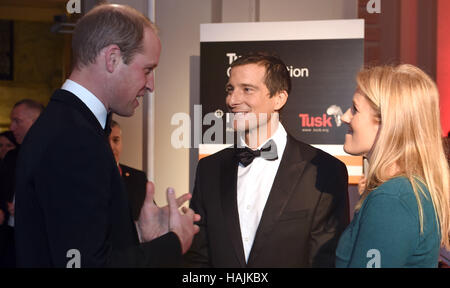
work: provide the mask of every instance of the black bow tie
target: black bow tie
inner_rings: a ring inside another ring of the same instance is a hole
[[[239,160],[240,163],[244,165],[244,167],[246,167],[250,164],[251,164],[255,157],[261,157],[265,159],[270,161],[278,159],[278,157],[276,143],[271,139],[259,150],[253,150],[247,147],[243,148],[237,148],[236,151],[236,156]]]

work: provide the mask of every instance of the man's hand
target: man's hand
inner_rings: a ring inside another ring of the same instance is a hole
[[[141,242],[147,242],[159,237],[169,232],[169,223],[170,213],[168,205],[161,208],[156,205],[154,201],[154,192],[155,194],[154,185],[152,182],[147,182],[147,186],[146,197],[142,206],[139,218],[137,222],[137,226],[138,232],[140,236]],[[175,200],[175,208],[178,209],[184,202],[188,201],[191,197],[190,193],[186,193]],[[177,210],[179,217],[184,216]],[[179,238],[182,236],[177,234]],[[171,230],[176,233],[176,230]],[[191,222],[191,227],[193,224]]]
[[[175,191],[170,187],[167,191],[167,200],[169,204],[169,230],[175,233],[179,238],[181,243],[182,249],[182,254],[185,254],[191,246],[194,235],[199,232],[199,226],[193,223],[200,220],[200,215],[194,213],[192,209],[185,207],[182,208],[183,213],[182,215],[178,209],[179,206],[175,197]]]

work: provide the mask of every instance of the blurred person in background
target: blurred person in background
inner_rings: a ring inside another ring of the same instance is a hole
[[[128,196],[129,203],[132,215],[134,221],[138,220],[141,210],[143,204],[145,199],[147,178],[145,172],[140,170],[135,169],[126,165],[119,163],[121,152],[122,154],[122,131],[120,126],[118,122],[112,120],[110,125],[111,129],[111,132],[108,138],[112,150],[116,161],[119,172],[125,184]]]

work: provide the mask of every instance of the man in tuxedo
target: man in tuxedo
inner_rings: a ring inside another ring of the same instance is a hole
[[[153,203],[154,188],[150,181],[147,185],[146,197],[136,226],[132,220],[126,193],[104,130],[108,114],[115,113],[122,116],[131,116],[139,104],[138,99],[154,89],[154,70],[158,64],[161,46],[156,29],[152,23],[138,11],[127,6],[106,4],[95,7],[78,21],[73,34],[72,43],[74,67],[69,78],[60,89],[53,94],[47,107],[30,130],[22,145],[18,161],[16,183],[16,246],[18,267],[157,267],[177,265],[189,247],[198,228],[193,222],[200,219],[191,209],[183,209],[183,215],[177,207],[190,198],[189,193],[176,199],[173,189],[167,189],[168,207],[160,208]]]
[[[138,220],[140,214],[141,208],[144,202],[146,193],[146,189],[147,177],[144,171],[138,170],[123,164],[119,163],[120,157],[122,150],[122,131],[119,123],[112,119],[110,127],[112,129],[108,138],[118,169],[126,188],[132,216],[133,220],[136,221]]]
[[[286,132],[279,120],[278,113],[286,103],[291,87],[290,79],[286,66],[279,58],[261,53],[242,56],[232,63],[230,76],[226,88],[226,103],[232,113],[234,128],[240,136],[238,147],[228,148],[199,161],[191,204],[191,208],[201,215],[200,231],[194,238],[193,244],[184,258],[186,266],[233,267],[333,267],[335,250],[340,235],[348,223],[347,196],[347,185],[348,177],[345,165],[335,158],[309,145],[296,140]]]

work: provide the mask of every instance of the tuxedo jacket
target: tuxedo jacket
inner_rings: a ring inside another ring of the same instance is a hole
[[[17,263],[19,267],[65,267],[80,259],[81,267],[93,267],[116,266],[124,267],[149,266],[171,266],[177,264],[181,257],[181,247],[177,236],[173,233],[169,233],[148,243],[139,244],[134,224],[131,216],[126,192],[104,131],[95,116],[83,102],[69,91],[57,90],[53,95],[47,107],[26,135],[19,154],[16,173],[16,206],[15,211]]]
[[[255,267],[259,268],[270,267],[334,267],[336,246],[340,235],[348,224],[348,204],[347,187],[348,177],[346,167],[342,162],[328,154],[311,146],[296,140],[288,135],[287,143],[257,230],[247,264],[245,258],[241,235],[237,203],[237,175],[239,163],[233,148],[228,148],[199,161],[191,204],[191,208],[202,217],[199,223],[200,231],[194,238],[192,246],[184,258],[184,265],[192,267],[223,267],[230,268]]]
[[[122,178],[124,182],[126,189],[132,217],[134,221],[138,220],[142,206],[144,202],[146,194],[146,189],[147,177],[145,172],[141,171],[125,165],[119,164],[120,168],[122,172]]]

